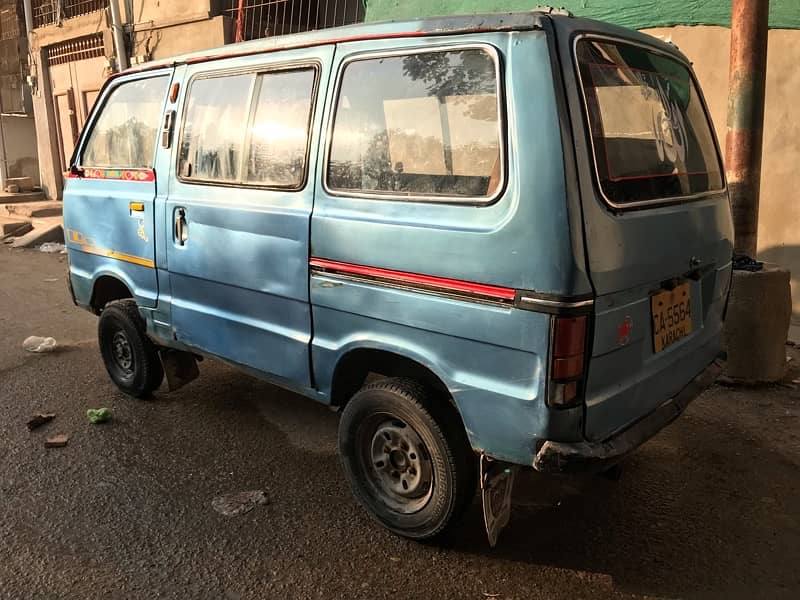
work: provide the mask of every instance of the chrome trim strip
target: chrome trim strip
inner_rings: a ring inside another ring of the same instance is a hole
[[[543,309],[570,309],[587,308],[594,305],[594,299],[572,301],[564,300],[552,300],[525,296],[521,296],[519,302],[522,307],[530,307],[534,309],[538,308]]]
[[[638,41],[606,35],[589,33],[577,35],[574,39],[572,45],[572,60],[577,77],[583,112],[582,118],[587,131],[592,152],[593,169],[597,188],[603,200],[614,209],[621,210],[694,201],[703,198],[727,193],[727,181],[718,141],[711,116],[701,88],[691,64],[681,56],[674,55],[656,47]],[[577,55],[577,45],[580,41],[588,39],[633,46],[671,59],[686,67],[694,85],[703,108],[714,144],[723,187],[717,190],[711,190],[694,194],[623,203],[616,202],[607,197],[600,182],[600,176],[597,166],[597,156],[594,139],[591,133],[591,124],[589,120],[589,110]]]
[[[506,131],[505,91],[499,50],[493,44],[477,42],[473,43],[439,43],[429,46],[421,46],[381,51],[371,51],[355,53],[344,57],[338,66],[332,102],[327,111],[327,129],[321,173],[323,190],[331,197],[338,197],[394,201],[470,205],[481,206],[493,204],[505,191],[508,177],[507,152],[508,137]],[[501,169],[501,180],[495,192],[490,196],[464,196],[412,194],[402,195],[388,191],[334,190],[328,186],[328,170],[337,110],[345,68],[351,63],[358,61],[421,54],[448,52],[459,50],[482,50],[492,58],[495,70],[495,74]]]

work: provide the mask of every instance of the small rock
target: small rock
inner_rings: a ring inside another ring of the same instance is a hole
[[[255,490],[251,491],[246,491],[220,496],[213,499],[211,504],[213,509],[224,516],[238,516],[246,513],[250,511],[258,505],[265,505],[269,503],[268,499],[264,491],[260,490]]]
[[[69,439],[69,434],[59,434],[47,438],[45,442],[45,448],[59,448],[67,446]]]
[[[52,413],[37,413],[30,418],[26,423],[27,428],[32,431],[40,427],[55,418],[56,415]]]

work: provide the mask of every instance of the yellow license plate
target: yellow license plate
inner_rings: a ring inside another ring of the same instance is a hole
[[[654,352],[660,352],[670,345],[690,335],[692,330],[690,284],[688,282],[679,285],[671,290],[665,290],[654,293],[651,297],[651,308],[653,327]]]

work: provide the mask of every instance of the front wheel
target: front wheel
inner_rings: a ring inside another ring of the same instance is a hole
[[[465,510],[475,493],[477,466],[458,413],[445,399],[436,399],[425,386],[409,378],[386,379],[364,386],[345,407],[339,427],[339,450],[343,466],[356,497],[373,518],[395,533],[417,540],[428,539],[443,533]]]
[[[108,374],[117,386],[128,395],[139,398],[148,396],[161,384],[164,374],[156,346],[147,337],[144,323],[133,300],[122,300],[108,303],[101,314],[98,325],[98,337],[101,354]]]

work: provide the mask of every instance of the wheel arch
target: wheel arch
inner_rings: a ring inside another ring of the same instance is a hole
[[[121,278],[119,276],[105,273],[100,275],[96,278],[92,287],[92,292],[90,302],[90,306],[95,313],[99,314],[107,303],[111,301],[135,297],[131,290],[131,286]]]
[[[457,409],[455,401],[443,377],[432,368],[419,359],[390,349],[369,347],[356,347],[344,352],[335,365],[331,382],[330,400],[332,405],[342,409],[352,396],[369,380],[374,377],[408,377],[419,381],[431,387],[439,397],[445,399]]]

